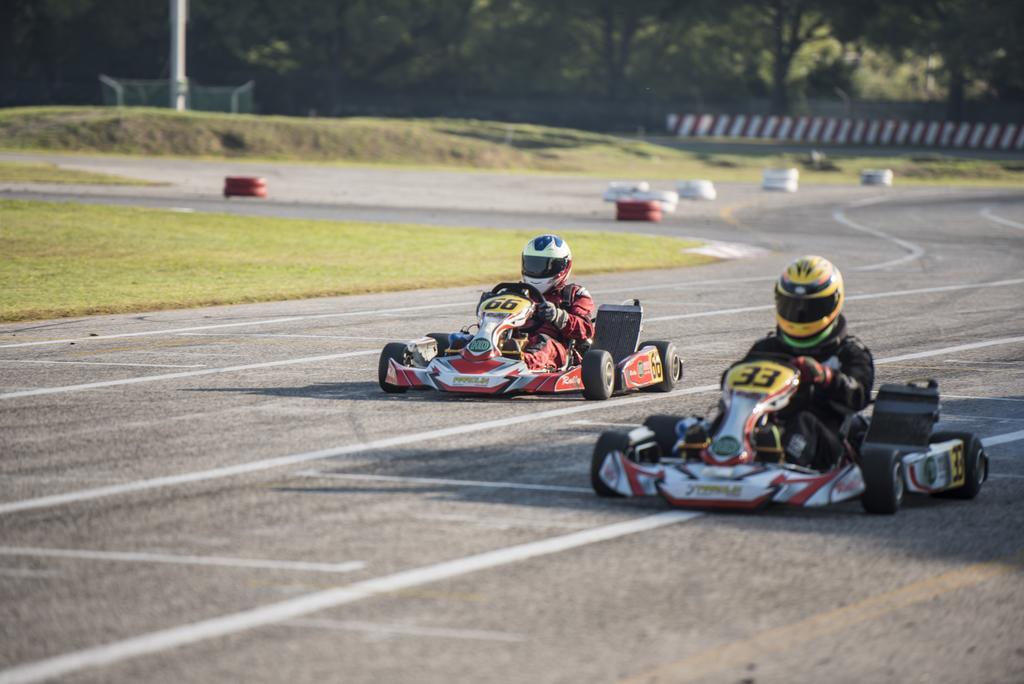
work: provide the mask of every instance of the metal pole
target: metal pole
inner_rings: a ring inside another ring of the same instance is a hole
[[[171,35],[170,56],[170,107],[179,111],[184,111],[187,107],[187,101],[186,97],[188,88],[185,64],[186,31],[187,11],[187,0],[170,0]]]

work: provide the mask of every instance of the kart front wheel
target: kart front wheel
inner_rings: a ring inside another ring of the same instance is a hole
[[[404,393],[407,389],[406,387],[394,385],[387,382],[387,376],[389,368],[389,362],[392,360],[401,365],[408,365],[408,355],[407,344],[396,342],[386,344],[380,354],[378,366],[378,381],[381,388],[384,392],[391,393]]]
[[[605,400],[611,397],[615,384],[615,367],[611,355],[606,351],[598,349],[591,349],[585,353],[582,360],[581,373],[584,397],[589,400]]]
[[[600,473],[604,465],[606,456],[610,453],[617,451],[626,457],[630,446],[628,434],[620,432],[604,432],[600,436],[594,448],[590,472],[592,488],[599,497],[622,497],[622,495],[611,488],[601,478]]]
[[[863,448],[861,454],[861,468],[865,486],[865,490],[861,498],[862,506],[868,513],[879,514],[894,514],[898,511],[903,499],[905,488],[902,462],[898,450],[869,446]]]
[[[967,432],[938,432],[931,435],[929,442],[936,443],[954,440],[961,440],[964,446],[962,467],[965,482],[962,486],[937,494],[943,496],[962,499],[972,499],[976,497],[988,476],[988,463],[981,441],[974,434]]]
[[[650,391],[661,392],[668,392],[673,390],[677,383],[681,382],[683,375],[683,362],[677,353],[675,343],[668,341],[648,341],[640,344],[639,349],[649,345],[656,346],[662,366],[663,381],[645,388]]]
[[[677,432],[677,425],[683,419],[678,416],[656,414],[647,417],[642,424],[654,433],[655,439],[661,449],[662,454],[668,456],[672,455],[674,447],[679,440],[679,436]]]

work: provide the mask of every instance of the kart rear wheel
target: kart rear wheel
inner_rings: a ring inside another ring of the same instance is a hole
[[[661,449],[662,454],[666,456],[672,455],[673,449],[679,439],[676,427],[679,422],[682,418],[678,416],[664,415],[656,415],[648,416],[643,422],[644,426],[650,429],[655,435],[655,440]]]
[[[861,468],[865,486],[865,490],[861,498],[862,506],[868,513],[893,515],[898,511],[903,499],[905,487],[902,461],[897,450],[872,446],[868,446],[861,451]]]
[[[630,445],[630,441],[627,433],[619,432],[605,432],[600,435],[593,452],[590,471],[592,488],[599,497],[623,497],[619,493],[609,487],[600,477],[600,472],[604,464],[606,455],[614,451],[619,451],[625,458]]]
[[[663,370],[663,381],[644,389],[649,391],[662,392],[670,392],[683,378],[683,360],[678,356],[674,342],[668,341],[647,341],[640,344],[639,348],[649,345],[657,347]]]
[[[963,441],[964,447],[964,470],[965,484],[957,488],[938,493],[936,496],[963,499],[972,499],[976,497],[988,476],[988,461],[980,440],[974,434],[967,432],[938,432],[931,435],[929,442],[935,443],[958,439]]]
[[[402,386],[397,386],[387,382],[387,375],[389,367],[389,360],[393,360],[402,365],[409,365],[409,356],[406,343],[394,342],[385,345],[379,357],[378,372],[378,381],[382,390],[387,393],[402,393],[406,392],[407,388]]]
[[[583,384],[583,396],[589,400],[605,400],[611,397],[615,384],[615,367],[611,355],[606,351],[598,349],[591,349],[583,355],[581,370],[581,377]]]

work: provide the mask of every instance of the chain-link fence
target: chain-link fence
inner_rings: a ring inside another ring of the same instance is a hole
[[[165,79],[152,80],[148,79],[131,79],[115,78],[101,74],[99,77],[104,105],[123,107],[129,106],[168,107],[170,100],[170,82]],[[189,83],[186,99],[188,109],[203,111],[212,111],[238,113],[252,113],[254,109],[254,82],[250,81],[240,86],[204,86],[193,82]]]

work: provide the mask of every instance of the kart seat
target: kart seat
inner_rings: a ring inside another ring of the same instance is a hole
[[[939,419],[939,395],[937,382],[929,379],[926,383],[890,384],[882,384],[874,403],[874,410],[864,442],[874,444],[881,444],[898,447],[904,452],[927,446],[933,426]]]
[[[638,301],[634,300],[634,304],[613,305],[605,304],[600,306],[597,313],[595,336],[589,348],[600,349],[609,352],[615,364],[637,350],[642,325],[643,311]]]

